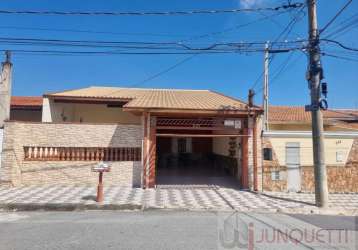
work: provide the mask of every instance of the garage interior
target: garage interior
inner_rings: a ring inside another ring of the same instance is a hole
[[[240,151],[240,137],[229,137],[221,135],[213,135],[212,133],[205,135],[202,130],[201,135],[181,136],[179,132],[175,137],[157,137],[157,162],[156,166],[157,180],[156,179],[157,186],[172,185],[182,185],[209,186],[214,185],[219,186],[240,188]]]

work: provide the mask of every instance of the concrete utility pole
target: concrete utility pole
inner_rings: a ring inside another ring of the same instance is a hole
[[[311,92],[311,104],[309,108],[311,112],[312,120],[312,129],[313,149],[314,167],[315,189],[315,194],[316,206],[324,208],[328,207],[328,191],[324,149],[323,120],[322,114],[320,108],[321,84],[321,80],[323,77],[322,69],[320,59],[319,36],[317,21],[316,4],[316,0],[307,0],[309,31],[309,71],[307,75],[309,87]]]
[[[10,105],[12,82],[12,70],[11,55],[10,51],[6,51],[5,54],[5,62],[2,63],[2,68],[0,74],[0,128],[4,126],[4,121],[9,119],[10,117]]]
[[[269,44],[268,41],[265,45],[264,64],[264,79],[263,86],[264,84],[263,97],[264,116],[263,119],[263,127],[264,131],[268,131],[269,129],[269,119],[268,115],[269,109],[268,104],[269,106],[269,99],[268,101],[269,96],[269,92],[268,88],[269,82]]]

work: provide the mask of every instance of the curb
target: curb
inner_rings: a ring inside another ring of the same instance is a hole
[[[334,209],[302,208],[273,209],[240,209],[220,210],[213,208],[208,208],[200,209],[196,208],[174,207],[163,207],[147,206],[136,204],[101,204],[63,203],[24,203],[2,203],[0,206],[0,211],[74,211],[97,210],[127,211],[162,211],[185,212],[226,212],[231,211],[247,213],[247,212],[258,213],[271,213],[294,214],[310,214],[333,215],[358,216],[358,209]]]
[[[142,205],[128,204],[83,204],[63,203],[59,204],[49,203],[44,204],[34,203],[9,203],[7,204],[0,204],[0,210],[9,211],[73,211],[96,210],[143,210]]]

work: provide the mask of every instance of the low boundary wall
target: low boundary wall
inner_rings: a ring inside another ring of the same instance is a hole
[[[14,122],[10,121],[5,123],[3,148],[2,157],[2,167],[0,170],[0,181],[10,183],[14,186],[26,185],[71,184],[97,184],[98,173],[91,172],[91,167],[96,165],[102,157],[92,158],[95,160],[89,161],[81,161],[81,156],[70,161],[66,160],[25,160],[25,148],[32,147],[55,148],[106,148],[110,149],[123,148],[128,148],[141,149],[143,132],[141,125],[101,124],[49,123],[23,122]],[[105,173],[104,184],[130,186],[141,186],[141,171],[142,173],[141,161],[133,161],[125,160],[131,158],[114,158],[118,160],[108,162],[111,167],[111,172]]]

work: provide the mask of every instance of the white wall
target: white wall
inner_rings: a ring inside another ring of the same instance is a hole
[[[225,156],[229,156],[229,146],[230,148],[229,141],[230,141],[229,137],[217,137],[213,138],[213,153]],[[239,139],[241,138],[237,138],[237,142],[236,153],[235,157],[238,158],[239,158],[240,154],[240,147],[239,145],[241,140]]]
[[[229,141],[230,141],[229,137],[216,137],[214,138],[213,139],[213,153],[216,154],[225,156],[229,156]],[[238,165],[238,169],[236,178],[240,179],[241,177],[241,146],[240,148],[241,143],[241,139],[239,138],[237,138],[237,144],[235,157],[237,160]]]
[[[43,111],[42,122],[72,122],[95,123],[109,123],[132,124],[141,124],[141,118],[128,112],[124,112],[121,107],[109,107],[105,104],[90,104],[68,103],[56,103],[52,100],[44,97],[43,106]]]
[[[285,165],[285,151],[287,142],[298,142],[300,145],[300,162],[301,166],[312,166],[313,164],[312,138],[270,138],[271,143],[278,159],[280,165]],[[329,138],[325,138],[324,144],[325,146],[325,160],[327,165],[345,165],[346,162],[353,143],[353,139],[345,139]],[[337,152],[341,153],[343,157],[342,162],[337,162],[336,156]]]

